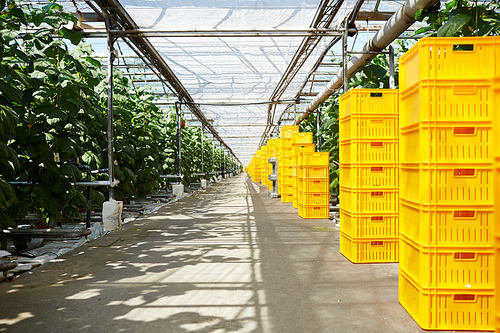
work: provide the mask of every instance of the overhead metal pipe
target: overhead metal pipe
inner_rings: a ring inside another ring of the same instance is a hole
[[[383,50],[395,40],[415,22],[414,17],[418,10],[428,8],[435,4],[440,0],[407,0],[405,3],[363,47],[362,52],[366,52],[366,54],[359,55],[352,58],[347,65],[347,77],[350,78],[359,71],[375,57],[377,53]],[[342,87],[343,83],[343,70],[340,70],[339,74],[327,84],[323,90],[311,101],[301,119],[297,120],[295,124],[299,124],[305,119],[324,102],[328,99],[329,96]]]

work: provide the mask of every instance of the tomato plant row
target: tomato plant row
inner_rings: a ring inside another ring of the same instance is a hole
[[[43,220],[57,221],[82,217],[79,208],[87,209],[82,188],[72,186],[70,182],[79,180],[83,177],[78,165],[88,165],[93,169],[107,168],[107,137],[106,133],[107,73],[100,62],[92,57],[92,46],[82,41],[81,34],[66,28],[68,21],[78,22],[71,14],[65,13],[60,5],[52,3],[41,8],[21,7],[15,1],[0,1],[1,12],[0,19],[0,149],[0,228],[13,227],[28,213],[37,213]],[[153,93],[145,88],[134,89],[120,71],[114,71],[114,99],[113,97],[115,130],[114,153],[116,162],[114,174],[120,182],[115,191],[116,199],[122,199],[132,195],[141,196],[156,192],[162,185],[161,174],[176,174],[176,122],[173,110],[164,111],[155,106]],[[190,174],[201,173],[201,132],[199,127],[182,127],[183,144],[182,149],[184,182],[189,183],[195,179]],[[204,172],[219,171],[221,161],[229,166],[232,160],[205,137],[204,144]],[[100,205],[105,199],[106,188],[92,188],[92,201]],[[26,27],[38,27],[35,33],[26,33]],[[95,179],[108,179],[106,174],[97,175]],[[5,246],[6,238],[0,238],[0,247]],[[75,45],[70,49],[65,41]]]

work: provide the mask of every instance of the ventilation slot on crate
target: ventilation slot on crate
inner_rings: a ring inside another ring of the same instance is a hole
[[[475,133],[475,127],[455,127],[454,130],[454,134],[457,135],[474,135]]]
[[[454,297],[454,301],[475,301],[476,295],[470,294],[455,294]]]
[[[465,177],[466,176],[474,176],[475,174],[475,169],[454,169],[454,176],[461,176]]]

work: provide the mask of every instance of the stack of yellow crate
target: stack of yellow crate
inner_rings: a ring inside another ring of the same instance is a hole
[[[329,152],[317,152],[299,151],[298,188],[299,193],[298,204],[298,215],[304,218],[329,218]]]
[[[268,170],[269,172],[268,163],[268,147],[265,145],[260,148],[261,152],[261,184],[267,186],[268,182]]]
[[[496,310],[496,332],[500,332],[500,222],[500,147],[499,143],[492,146],[493,151],[494,185],[494,197],[495,207],[494,218],[495,224],[494,228],[495,238],[495,273],[496,279],[495,288]],[[494,112],[493,117],[493,142],[497,143],[500,142],[500,112]],[[493,103],[499,110],[500,104],[500,75],[492,80],[493,88]]]
[[[492,115],[500,111],[499,105],[494,105],[491,81],[484,79],[492,75],[500,75],[500,37],[463,37],[459,38],[426,38],[421,40],[400,59],[400,183],[400,240],[399,301],[422,328],[444,330],[494,330],[495,280],[494,259],[493,214],[494,210],[492,177],[493,173],[492,147],[500,143],[492,141]]]
[[[294,208],[299,208],[298,202],[299,198],[299,190],[298,186],[299,172],[299,152],[315,152],[315,146],[313,143],[312,132],[304,132],[302,133],[298,132],[292,134],[291,140],[292,146],[292,170],[293,198],[292,202]]]
[[[271,158],[276,157],[276,139],[274,138],[270,138],[267,143],[268,149],[268,159]],[[271,175],[273,170],[272,169],[272,164],[267,161],[266,160],[268,167],[268,175]],[[267,186],[269,191],[272,191],[273,189],[273,182],[269,180]]]
[[[261,180],[261,153],[260,148],[254,155],[254,170],[252,178],[253,181],[257,183]]]
[[[293,183],[292,170],[293,166],[292,161],[292,147],[291,138],[293,133],[298,133],[300,127],[293,125],[289,126],[283,126],[280,131],[281,143],[281,162],[278,166],[278,174],[280,175],[281,185],[281,192],[279,192],[282,202],[293,202]]]
[[[340,252],[354,263],[380,262],[398,262],[398,91],[386,89],[353,89],[340,97],[339,119],[340,151]]]

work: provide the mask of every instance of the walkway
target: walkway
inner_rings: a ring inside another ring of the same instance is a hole
[[[0,331],[19,332],[215,332],[297,333],[312,332],[423,332],[397,301],[398,264],[354,265],[339,254],[338,230],[330,220],[306,220],[299,217],[292,205],[268,198],[266,187],[249,182],[245,173],[167,206],[153,214],[125,225],[124,229],[93,241],[11,282],[0,284]]]

